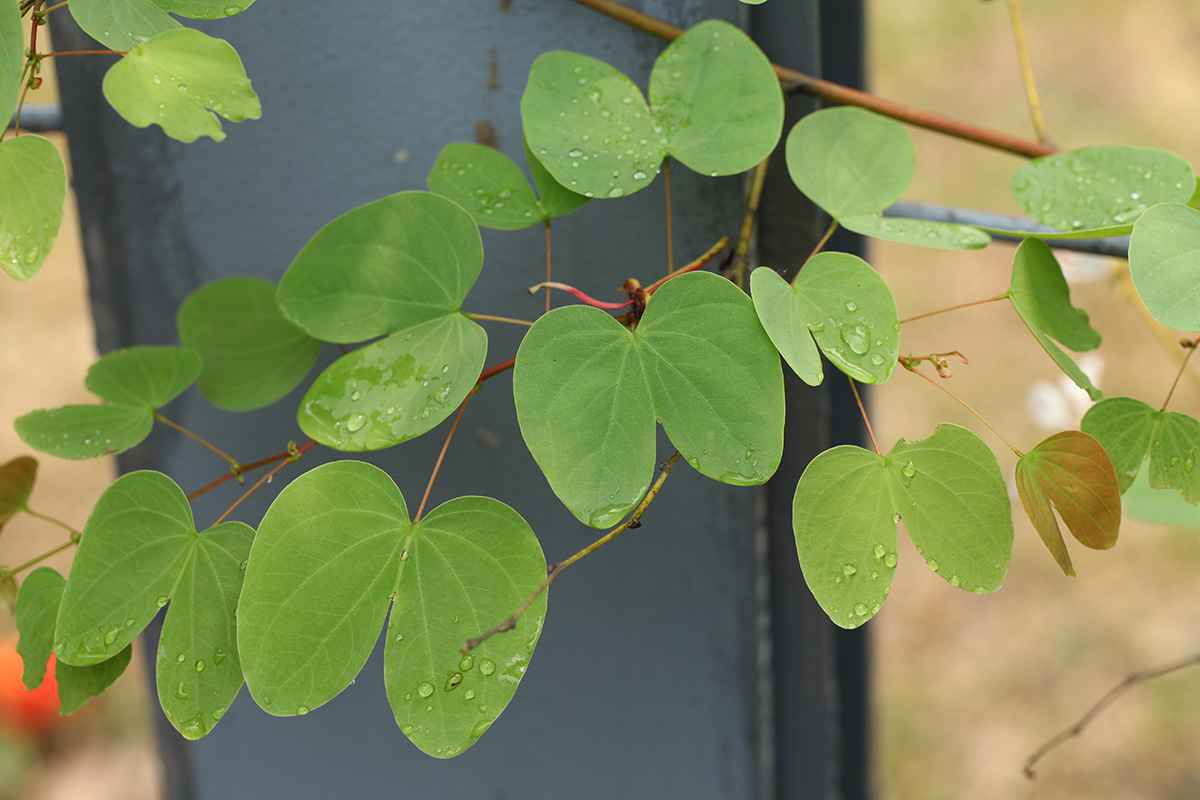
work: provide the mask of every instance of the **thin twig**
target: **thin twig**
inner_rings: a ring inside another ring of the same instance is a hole
[[[655,497],[680,457],[680,452],[676,451],[670,459],[660,465],[661,473],[637,507],[630,518],[585,548],[564,561],[550,566],[546,578],[510,617],[476,638],[466,640],[460,651],[465,654],[476,648],[494,635],[514,629],[518,620],[560,574],[572,565],[609,542],[627,529],[640,527],[642,515]]]
[[[0,578],[14,576],[31,567],[35,566],[48,558],[61,552],[78,543],[78,537],[73,536],[66,542],[53,548],[30,560],[10,569],[0,571]]]
[[[412,521],[417,522],[421,519],[433,485],[438,474],[449,445],[467,405],[476,390],[472,390],[463,401],[460,406],[437,458],[420,504]]]
[[[1200,343],[1200,338],[1193,340],[1181,340],[1180,344],[1186,347],[1188,351],[1182,360],[1174,380],[1159,410],[1160,413],[1164,412],[1173,395],[1181,377],[1186,369],[1188,363]]]
[[[685,266],[662,278],[644,289],[646,294],[651,295],[668,280],[676,277],[682,274],[702,268],[726,248],[729,242],[728,237],[723,237],[702,255]]]
[[[861,414],[867,429],[873,448],[877,455],[883,455],[876,440],[863,403],[857,390],[855,381],[851,377],[847,376]]]
[[[1023,82],[1032,123],[1038,142],[1047,142],[1047,132],[1025,36],[1018,0],[1008,0],[1008,8],[1013,29],[1015,45],[1017,50]]]
[[[758,164],[752,174],[745,211],[737,245],[729,275],[730,279],[740,288],[744,288],[745,276],[747,271],[749,250],[769,163],[769,157]]]
[[[672,197],[670,177],[670,168],[671,160],[669,156],[665,159],[663,171],[665,188],[666,222],[668,265],[667,273],[669,277],[674,272],[673,226],[672,211]]]
[[[552,280],[551,255],[551,223],[548,219],[544,222],[545,228],[546,250],[546,283],[549,284]],[[548,285],[546,288],[546,314],[551,310],[551,289]]]
[[[891,118],[957,138],[1027,157],[1037,157],[1059,152],[1054,146],[974,125],[875,96],[779,66],[773,66],[785,90],[801,92],[835,103],[862,107]],[[668,41],[672,41],[683,34],[683,30],[610,0],[573,0],[577,3]]]
[[[515,363],[515,357],[483,370],[479,378],[478,383],[482,383],[491,378],[514,367]]]
[[[475,313],[462,312],[465,317],[474,320],[495,321],[528,327],[532,327],[533,322],[524,320],[506,317]],[[548,293],[551,287],[547,287]]]
[[[920,377],[933,385],[955,400],[987,427],[1019,458],[1023,457],[1023,453],[1017,449],[993,426],[979,413],[957,395],[943,385],[918,370],[910,363],[901,358],[900,363],[911,373]]]
[[[1085,728],[1107,707],[1136,684],[1166,675],[1190,666],[1200,665],[1200,652],[1163,665],[1128,675],[1090,708],[1074,725],[1061,732],[1041,746],[1027,759],[1023,767],[1023,771],[1026,777],[1032,780],[1037,777],[1032,767],[1044,756],[1071,738],[1081,735]]]
[[[801,269],[803,269],[803,264],[807,262],[820,253],[839,226],[837,219],[832,219],[830,225],[824,234],[816,244],[813,249],[801,264]],[[793,279],[793,286],[799,275],[799,270],[797,270],[797,277]]]
[[[187,495],[189,501],[206,493],[232,479],[237,478],[241,479],[244,475],[254,470],[278,461],[287,460],[296,460],[305,452],[317,443],[311,439],[303,444],[296,446],[290,444],[288,450],[282,453],[244,465],[239,465],[236,471],[231,471],[201,488]]]
[[[26,506],[23,510],[25,513],[44,522],[58,526],[68,531],[72,536],[77,537],[82,536],[81,532],[75,529],[68,524],[56,518],[36,512]]]
[[[238,462],[218,448],[180,425],[166,418],[155,410],[154,415],[155,419],[182,433],[215,453],[232,465],[237,466]]]
[[[917,320],[960,309],[1006,299],[1008,293],[992,297],[963,303],[913,316],[899,321],[901,325]]]

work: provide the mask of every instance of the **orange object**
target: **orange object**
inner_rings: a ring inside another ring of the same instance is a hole
[[[14,634],[0,638],[0,727],[14,735],[26,738],[40,738],[48,734],[60,721],[57,687],[54,671],[54,657],[50,656],[46,675],[41,686],[34,691],[27,691],[22,681],[23,662],[16,650],[17,636]]]

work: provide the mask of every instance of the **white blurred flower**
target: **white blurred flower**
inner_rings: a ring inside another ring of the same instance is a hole
[[[1038,427],[1044,430],[1055,431],[1077,428],[1080,420],[1093,403],[1086,392],[1078,387],[1065,375],[1060,375],[1056,381],[1038,379],[1031,384],[1026,396],[1026,408],[1031,418]],[[1105,368],[1103,356],[1094,352],[1085,354],[1077,359],[1077,364],[1095,386],[1099,386]]]

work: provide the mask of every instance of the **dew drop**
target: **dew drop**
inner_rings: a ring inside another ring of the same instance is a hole
[[[423,698],[426,698],[432,695],[434,688],[432,684],[428,682],[423,682],[418,686],[417,691],[418,695]]]
[[[886,554],[886,548],[881,544],[875,544],[873,548],[873,553],[876,558],[883,558]]]
[[[857,603],[854,608],[854,613],[858,616],[862,617],[867,615],[869,609],[867,605],[863,603]]]
[[[914,477],[916,473],[916,469],[914,463],[910,460],[902,467],[901,471],[904,476],[910,478]]]
[[[887,567],[891,568],[895,568],[897,565],[897,555],[889,553],[884,558],[884,562]]]
[[[227,710],[227,706],[219,707],[212,712],[213,717],[215,721],[219,721],[223,717]]]
[[[855,566],[851,564],[842,564],[842,571],[846,578],[856,574],[857,570]]]
[[[632,178],[635,180],[643,180],[648,176],[644,171],[638,170],[633,173]]]
[[[898,524],[902,521],[902,517],[900,513],[896,512],[893,516],[893,522]]]
[[[366,423],[367,419],[366,415],[362,414],[355,414],[346,421],[346,429],[353,433],[363,428]]]
[[[460,661],[459,666],[460,670],[464,671],[468,671],[472,669],[474,665],[474,654],[469,653],[464,655]]]
[[[302,716],[308,714],[310,710],[307,706],[302,705],[298,705],[296,710],[298,715]]]
[[[928,566],[935,572],[937,572],[939,568],[938,562],[934,559],[928,559],[927,562]]]
[[[186,656],[184,653],[180,653],[177,657],[177,663],[182,663],[186,660]]]
[[[480,664],[480,672],[484,675],[491,675],[495,672],[496,666],[490,659],[484,659]]]
[[[178,684],[177,689],[175,694],[176,698],[181,699],[186,699],[189,695],[186,687],[183,681],[180,681]]]
[[[216,648],[214,651],[213,660],[214,664],[218,665],[222,663],[228,655],[225,650],[221,648]]]
[[[453,672],[448,678],[444,687],[444,691],[452,691],[463,681],[463,675],[459,672]]]
[[[852,301],[847,301],[845,304],[847,311],[853,312],[857,310],[858,307],[856,303]]]
[[[169,601],[169,597],[165,595],[157,597],[156,603],[159,608],[164,607]]]
[[[577,148],[569,151],[567,155],[573,159],[577,159],[583,156],[583,151]]]
[[[466,700],[470,700],[474,698],[475,694],[474,690],[469,689],[464,692],[464,697]]]

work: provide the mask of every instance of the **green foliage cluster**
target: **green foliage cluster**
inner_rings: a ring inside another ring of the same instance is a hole
[[[703,259],[645,286],[630,280],[625,303],[591,301],[550,310],[531,324],[515,356],[488,368],[487,316],[462,310],[485,262],[479,227],[517,230],[647,188],[670,159],[706,176],[733,175],[758,167],[782,139],[783,99],[777,75],[756,45],[734,26],[713,20],[694,27],[661,52],[651,74],[648,97],[616,67],[573,52],[546,52],[533,64],[521,106],[532,187],[514,162],[485,146],[451,143],[431,168],[428,192],[401,192],[347,212],[314,234],[275,286],[257,278],[229,278],[197,289],[177,312],[180,347],[136,347],[107,354],[90,369],[85,383],[104,403],[34,411],[15,421],[22,440],[40,453],[79,460],[127,450],[146,438],[162,407],[194,383],[216,407],[236,412],[272,405],[307,380],[324,342],[350,346],[309,384],[295,415],[309,441],[251,466],[230,462],[232,478],[277,461],[272,476],[318,444],[344,453],[383,449],[424,434],[452,416],[494,374],[512,367],[515,408],[524,440],[555,494],[583,524],[615,533],[636,526],[676,459],[655,467],[657,423],[689,466],[712,480],[748,487],[770,480],[783,456],[784,364],[809,385],[821,384],[830,365],[858,383],[884,384],[899,366],[917,373],[926,360],[945,378],[948,354],[901,355],[901,319],[889,286],[866,261],[846,253],[816,252],[795,276],[760,266],[747,281],[702,271]],[[28,686],[37,686],[53,652],[67,712],[107,686],[126,665],[131,641],[166,607],[157,653],[158,694],[167,718],[189,739],[210,733],[242,687],[271,715],[304,715],[351,684],[386,627],[385,682],[397,725],[425,753],[450,758],[471,746],[511,701],[538,641],[551,579],[538,539],[516,511],[495,498],[464,496],[414,514],[390,476],[363,461],[340,460],[302,474],[283,489],[256,527],[222,518],[198,531],[187,496],[167,475],[143,470],[115,480],[65,547],[79,544],[68,579],[42,566],[22,580],[15,605]],[[837,626],[856,628],[876,614],[892,589],[901,523],[931,570],[962,591],[992,592],[1004,583],[1014,530],[1005,480],[993,451],[967,428],[944,423],[920,441],[827,450],[810,462],[794,491],[794,527],[799,562],[812,593]],[[1097,401],[1102,396],[1069,356],[1101,344],[1084,311],[1076,308],[1048,240],[1132,233],[1130,268],[1138,291],[1155,317],[1173,328],[1200,330],[1196,269],[1200,232],[1193,168],[1176,155],[1146,148],[1094,147],[1036,159],[1015,172],[1013,195],[1029,216],[1062,232],[1029,234],[1015,254],[1007,300],[1054,362]],[[1075,574],[1055,514],[1087,548],[1115,545],[1124,493],[1149,457],[1149,483],[1200,503],[1200,483],[1191,478],[1200,442],[1200,421],[1130,398],[1106,398],[1092,407],[1080,431],[1061,432],[1019,454],[1016,486],[1033,523],[1064,572]],[[232,48],[175,20],[235,15],[246,0],[71,0],[68,9],[87,32],[122,55],[103,82],[110,103],[135,126],[156,124],[179,141],[223,137],[217,114],[234,122],[259,116],[259,103]],[[991,242],[985,229],[883,215],[914,178],[913,146],[902,124],[857,108],[831,108],[807,116],[786,135],[786,167],[796,187],[840,225],[867,236],[940,249],[979,248]],[[22,281],[38,271],[59,222],[65,183],[56,150],[28,133],[0,142],[0,252],[6,272]],[[22,9],[38,24],[41,4],[0,2],[0,107],[13,109],[40,56],[21,52]],[[0,467],[0,523],[29,509],[37,462],[21,456]],[[30,564],[0,572],[9,587]]]

